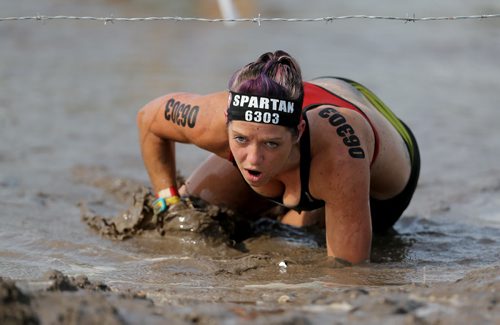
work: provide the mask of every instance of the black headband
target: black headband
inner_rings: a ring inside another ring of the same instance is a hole
[[[287,127],[295,127],[299,124],[301,116],[302,104],[302,100],[289,100],[264,96],[251,95],[240,93],[230,91],[230,101],[227,113],[228,121],[237,120],[259,123],[279,125]]]

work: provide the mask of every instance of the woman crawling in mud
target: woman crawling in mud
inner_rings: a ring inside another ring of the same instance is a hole
[[[151,101],[138,112],[138,123],[142,156],[156,196],[155,209],[159,212],[182,202],[181,197],[185,195],[195,196],[213,204],[224,205],[249,217],[258,215],[278,204],[287,208],[288,212],[279,217],[282,222],[296,227],[317,224],[325,226],[327,253],[341,264],[356,264],[369,260],[373,232],[383,232],[391,228],[409,204],[417,184],[420,167],[419,149],[412,132],[380,99],[364,86],[351,80],[334,77],[322,77],[306,82],[302,80],[300,68],[295,59],[285,52],[264,53],[255,61],[244,66],[230,78],[228,90],[205,95],[186,93],[171,93]],[[177,191],[175,153],[175,142],[190,143],[213,153],[187,180]]]

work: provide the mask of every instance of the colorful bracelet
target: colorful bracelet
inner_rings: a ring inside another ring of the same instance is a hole
[[[156,215],[157,214],[163,212],[167,210],[169,206],[179,203],[181,199],[177,190],[175,186],[171,186],[171,187],[162,190],[158,192],[158,197],[153,203],[153,207]]]
[[[174,186],[170,186],[170,187],[159,191],[157,197],[160,198],[164,198],[166,199],[172,197],[180,197],[176,187]]]

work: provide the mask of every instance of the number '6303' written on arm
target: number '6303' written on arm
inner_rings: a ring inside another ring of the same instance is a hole
[[[196,124],[196,120],[198,115],[199,110],[199,106],[193,106],[177,101],[173,97],[167,101],[165,107],[164,116],[166,120],[183,127],[187,126],[190,128],[194,128]]]
[[[364,150],[360,147],[361,143],[359,138],[355,135],[355,131],[351,125],[347,123],[346,119],[336,110],[333,108],[329,107],[323,109],[319,112],[319,116],[327,119],[332,126],[336,128],[336,132],[338,136],[343,138],[343,142],[348,148],[349,155],[354,158],[358,158],[362,159],[365,158]]]

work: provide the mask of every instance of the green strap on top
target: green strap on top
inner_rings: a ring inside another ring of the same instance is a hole
[[[414,147],[412,139],[406,127],[396,115],[391,111],[389,107],[378,98],[374,93],[364,86],[354,81],[348,79],[336,77],[335,78],[346,82],[350,84],[363,94],[368,101],[394,126],[397,131],[401,136],[406,144],[409,150],[411,162],[415,161],[414,160]]]

